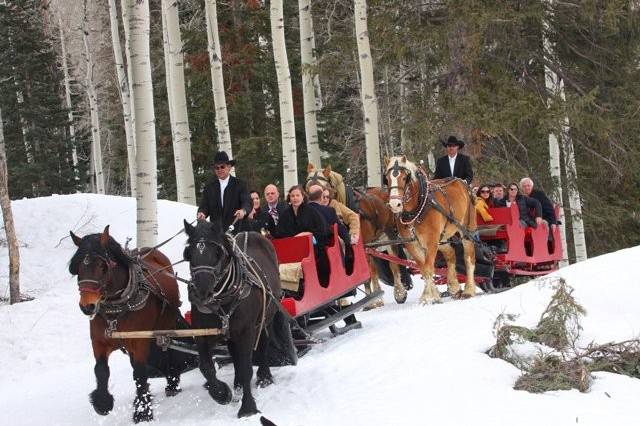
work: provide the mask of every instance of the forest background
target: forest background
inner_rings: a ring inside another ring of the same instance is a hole
[[[512,182],[529,175],[545,192],[553,192],[554,184],[549,168],[549,133],[572,141],[577,171],[564,184],[579,188],[589,256],[640,244],[640,2],[611,0],[562,1],[490,1],[368,0],[368,23],[379,112],[380,151],[384,155],[404,154],[417,161],[444,154],[438,140],[454,133],[468,142],[463,152],[472,156],[477,183]],[[0,104],[8,160],[9,190],[12,199],[96,190],[91,164],[91,119],[85,84],[86,67],[82,21],[87,16],[86,34],[92,46],[106,194],[129,196],[126,141],[110,29],[108,0],[87,1],[87,14],[81,1],[0,0]],[[268,0],[229,0],[217,4],[229,125],[237,175],[258,191],[273,181],[282,187],[283,177],[278,91],[271,40]],[[317,127],[323,163],[344,174],[355,187],[366,183],[365,144],[353,0],[323,0],[311,2],[321,98]],[[186,91],[196,195],[211,176],[210,163],[218,147],[207,45],[204,0],[179,0],[180,28],[184,45]],[[164,63],[160,0],[150,0],[151,52],[157,145],[158,198],[176,200],[176,182]],[[299,180],[304,180],[307,162],[302,94],[298,1],[284,1],[284,22],[294,104]],[[65,34],[71,81],[73,122],[69,121],[64,96],[60,23]],[[545,67],[563,79],[565,98],[547,91],[545,84]],[[78,158],[78,168],[71,167],[74,151]],[[554,47],[545,50],[545,39]]]

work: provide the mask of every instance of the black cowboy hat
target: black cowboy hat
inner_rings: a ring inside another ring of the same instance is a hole
[[[230,160],[227,153],[224,151],[220,151],[215,154],[213,161],[213,165],[222,164],[227,164],[231,166],[235,166],[235,160]]]
[[[445,147],[449,146],[453,146],[457,145],[461,150],[464,147],[465,143],[464,141],[458,139],[454,136],[452,135],[451,137],[450,135],[446,141],[442,140],[440,140],[441,144]]]

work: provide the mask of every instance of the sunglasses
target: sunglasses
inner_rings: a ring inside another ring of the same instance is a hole
[[[218,165],[214,166],[214,169],[217,170],[221,170],[226,168],[228,166],[226,165]]]
[[[490,190],[486,189],[484,189],[479,192],[481,193],[490,193]]]
[[[510,191],[516,191],[519,189],[517,188],[509,188]]]

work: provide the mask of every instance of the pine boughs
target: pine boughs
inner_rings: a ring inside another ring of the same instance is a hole
[[[514,389],[537,393],[549,391],[576,389],[582,392],[587,392],[593,379],[591,373],[595,371],[606,371],[640,378],[640,340],[636,339],[618,343],[609,343],[602,345],[591,344],[583,349],[577,347],[576,343],[581,329],[579,318],[587,312],[572,296],[573,290],[561,277],[551,301],[544,311],[535,329],[518,326],[506,323],[516,320],[516,316],[503,313],[498,316],[494,324],[494,333],[497,343],[486,352],[490,357],[502,359],[514,365],[523,372],[514,385]]]

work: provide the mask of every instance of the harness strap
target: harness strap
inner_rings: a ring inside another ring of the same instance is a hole
[[[447,211],[431,196],[429,196],[428,199],[431,206],[443,215],[452,223],[461,230],[465,238],[470,239],[468,240],[473,240],[473,235],[469,232],[467,228],[458,221]]]

